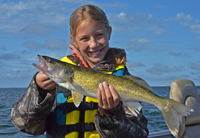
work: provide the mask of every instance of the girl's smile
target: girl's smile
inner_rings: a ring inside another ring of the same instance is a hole
[[[100,50],[94,51],[88,51],[89,56],[96,58],[97,57],[101,55],[103,50],[101,48]]]
[[[70,36],[71,39],[73,43],[80,51],[82,55],[87,62],[90,67],[92,67],[97,63],[103,60],[104,57],[107,52],[109,47],[109,43],[111,32],[111,27],[108,29],[96,22],[92,20],[84,20],[77,26],[76,30],[76,33],[74,37],[72,36]]]

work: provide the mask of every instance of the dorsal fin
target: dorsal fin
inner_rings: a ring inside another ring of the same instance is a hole
[[[153,92],[153,90],[146,81],[140,78],[140,77],[129,75],[125,76],[121,76],[124,77],[132,81],[133,81],[138,84],[150,91]]]

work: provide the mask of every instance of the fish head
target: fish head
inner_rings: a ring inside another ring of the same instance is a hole
[[[50,74],[54,76],[59,76],[63,75],[63,68],[64,70],[63,65],[64,63],[59,60],[46,56],[38,55],[38,56],[40,63],[41,64],[37,64],[33,63],[33,67],[34,66],[42,71],[46,74]]]

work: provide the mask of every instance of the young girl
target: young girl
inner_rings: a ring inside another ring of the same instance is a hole
[[[13,123],[20,131],[34,135],[42,135],[46,130],[46,136],[49,137],[81,138],[83,137],[87,138],[112,137],[132,137],[143,138],[148,136],[147,119],[142,114],[142,112],[135,114],[131,113],[123,104],[114,88],[105,82],[99,83],[98,100],[90,97],[84,97],[84,100],[78,108],[74,106],[70,91],[64,88],[59,86],[45,75],[42,71],[35,75],[23,97],[16,103],[13,106],[11,114],[11,119]],[[70,46],[74,53],[62,58],[61,61],[98,70],[111,74],[119,76],[130,75],[125,65],[126,55],[123,49],[109,48],[109,42],[112,30],[105,14],[99,7],[92,5],[85,5],[75,10],[72,14],[70,20],[70,38],[72,42]]]

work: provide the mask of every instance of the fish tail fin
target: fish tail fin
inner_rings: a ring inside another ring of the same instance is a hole
[[[162,113],[166,123],[169,129],[174,136],[177,137],[180,123],[180,115],[183,116],[187,116],[191,114],[192,111],[193,113],[193,109],[190,108],[179,102],[175,101],[171,99],[167,99],[165,100],[166,102],[166,106],[164,106],[160,109]]]

